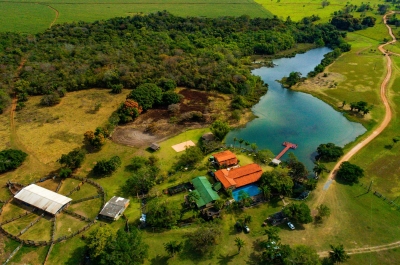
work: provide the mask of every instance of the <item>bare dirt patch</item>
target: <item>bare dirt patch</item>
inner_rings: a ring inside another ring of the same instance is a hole
[[[331,72],[326,75],[325,77],[323,73],[322,73],[313,78],[309,78],[307,79],[303,82],[293,87],[293,89],[298,90],[314,91],[318,90],[318,91],[331,89],[335,89],[339,83],[340,83],[346,80],[346,77],[339,73]]]

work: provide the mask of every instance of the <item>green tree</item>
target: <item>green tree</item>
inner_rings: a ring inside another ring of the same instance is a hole
[[[59,94],[55,92],[53,92],[51,93],[43,96],[40,101],[40,104],[44,106],[53,106],[59,104],[61,100]]]
[[[301,80],[301,73],[299,72],[292,72],[288,75],[290,76],[286,78],[285,83],[285,84],[289,86],[289,88],[296,84],[297,83]]]
[[[313,172],[317,174],[318,176],[322,174],[322,173],[327,171],[327,169],[325,165],[321,163],[317,162],[314,162]]]
[[[203,157],[203,153],[201,152],[200,148],[196,146],[191,146],[193,147],[186,148],[185,152],[179,157],[177,163],[175,164],[175,168],[178,170],[184,167],[188,166],[193,167],[198,163],[200,162]]]
[[[121,159],[117,156],[114,156],[108,160],[101,160],[97,162],[93,169],[93,173],[97,175],[102,176],[110,175],[114,172],[120,167],[121,163]]]
[[[211,131],[218,140],[222,141],[228,133],[230,130],[230,128],[228,124],[227,123],[220,120],[215,120],[217,121],[213,122],[210,129]]]
[[[217,241],[221,235],[221,229],[219,225],[215,223],[207,223],[199,228],[193,232],[187,234],[187,242],[188,246],[191,250],[199,255],[204,255],[211,252],[216,248],[214,247],[217,243]]]
[[[236,143],[238,140],[237,136],[236,138],[235,136],[233,139],[234,145],[234,149],[235,147]]]
[[[279,228],[274,226],[271,227],[265,230],[265,235],[269,236],[268,237],[268,241],[271,242],[276,242],[276,243],[280,241],[279,232]]]
[[[312,218],[310,208],[303,202],[299,204],[291,203],[284,208],[283,212],[288,218],[292,218],[296,220],[296,221],[300,223],[305,224],[312,222]]]
[[[284,265],[321,265],[321,261],[317,252],[315,249],[309,246],[303,245],[297,245],[290,250],[288,255],[284,258]]]
[[[215,201],[213,206],[218,210],[221,210],[225,204],[226,203],[222,200],[220,199]]]
[[[5,149],[0,152],[0,173],[6,172],[18,168],[25,160],[27,156],[28,155],[24,152],[20,150],[12,149]]]
[[[170,203],[166,200],[159,198],[155,198],[150,201],[147,205],[147,217],[146,221],[149,226],[156,227],[170,228],[176,225],[178,220],[180,216],[179,209],[175,207],[174,203]]]
[[[132,99],[138,103],[143,109],[145,111],[153,107],[153,105],[157,105],[162,103],[162,89],[160,88],[156,85],[152,83],[147,83],[140,85],[129,94],[127,98]]]
[[[315,217],[315,221],[318,223],[322,223],[324,218],[327,217],[329,217],[331,212],[329,207],[323,204],[322,204],[317,207],[318,213]]]
[[[269,200],[271,196],[271,190],[269,186],[267,185],[263,185],[265,186],[260,186],[259,189],[260,189],[263,196],[264,196],[265,200]]]
[[[182,98],[181,95],[178,94],[173,91],[167,91],[162,94],[162,104],[166,106],[173,105],[171,104],[176,104],[180,102]]]
[[[257,143],[253,143],[250,145],[250,149],[251,148],[253,152],[256,152],[258,148],[259,147],[255,144]]]
[[[238,141],[240,145],[240,150],[242,147],[242,145],[244,141],[244,139],[240,138]]]
[[[239,254],[241,249],[244,245],[245,247],[245,241],[238,237],[236,237],[235,240],[235,245],[238,249],[238,252]]]
[[[64,179],[71,176],[72,174],[72,170],[69,168],[61,168],[61,169],[59,173],[60,178]]]
[[[178,243],[178,241],[170,241],[166,243],[164,243],[164,248],[169,255],[173,257],[175,254],[181,252],[183,248],[183,243],[181,242]]]
[[[331,250],[329,253],[329,258],[332,263],[342,263],[347,261],[350,257],[346,252],[342,244],[340,244],[336,246],[330,245],[331,249]]]
[[[274,171],[270,172],[264,172],[261,177],[260,182],[261,182],[261,186],[267,186],[271,189],[271,193],[275,193],[284,195],[286,196],[291,194],[294,183],[291,177],[281,173],[277,171]]]
[[[340,166],[338,171],[337,172],[336,176],[340,179],[346,182],[351,183],[358,183],[358,179],[364,176],[364,170],[358,166],[350,163],[351,162],[344,161]]]
[[[107,243],[114,240],[116,236],[113,230],[108,225],[106,226],[102,226],[95,230],[90,233],[87,239],[87,246],[89,250],[90,256],[95,259],[104,253]]]
[[[320,160],[326,162],[332,162],[337,161],[337,159],[343,155],[343,148],[340,147],[335,145],[334,143],[329,143],[325,144],[320,144],[317,149],[318,156],[317,154],[317,160]]]
[[[85,152],[81,149],[77,148],[67,154],[62,154],[61,158],[56,161],[60,163],[60,164],[72,170],[74,170],[80,167],[82,164],[85,158]]]
[[[130,196],[135,196],[138,194],[147,194],[150,190],[156,183],[156,179],[159,172],[159,168],[156,166],[145,166],[133,172],[134,173],[130,176],[122,187],[122,190],[127,194],[132,195]]]
[[[190,192],[186,197],[186,199],[190,206],[193,207],[191,206],[196,206],[196,201],[201,198],[200,197],[199,194],[194,192]]]

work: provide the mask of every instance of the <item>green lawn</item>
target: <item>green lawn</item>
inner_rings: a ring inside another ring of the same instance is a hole
[[[51,239],[51,233],[52,221],[48,218],[41,218],[40,221],[35,224],[30,228],[27,231],[27,232],[22,235],[21,236],[22,239],[30,240],[47,241]]]
[[[8,264],[39,264],[43,263],[49,247],[47,246],[37,247],[27,246],[23,246],[15,255]]]
[[[98,190],[97,187],[94,186],[89,183],[84,183],[81,187],[80,185],[80,189],[71,194],[69,197],[70,198],[74,200],[77,200],[92,196],[96,195],[98,194]]]
[[[6,231],[14,235],[16,235],[23,229],[29,225],[29,223],[33,222],[34,220],[38,218],[39,217],[35,214],[30,214],[21,218],[9,223],[2,226]]]
[[[101,209],[101,198],[97,198],[95,199],[94,199],[78,203],[70,205],[68,209],[76,213],[84,216],[92,220],[97,216]]]

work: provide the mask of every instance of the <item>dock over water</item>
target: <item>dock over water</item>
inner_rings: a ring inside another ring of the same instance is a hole
[[[295,144],[288,142],[284,142],[282,145],[286,147],[274,158],[277,160],[278,160],[290,149],[296,149],[298,145],[296,144]]]

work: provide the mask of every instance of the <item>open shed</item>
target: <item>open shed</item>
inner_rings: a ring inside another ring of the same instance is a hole
[[[60,212],[65,206],[69,204],[72,199],[37,185],[32,184],[20,190],[14,197],[16,199],[23,202],[54,215]]]

